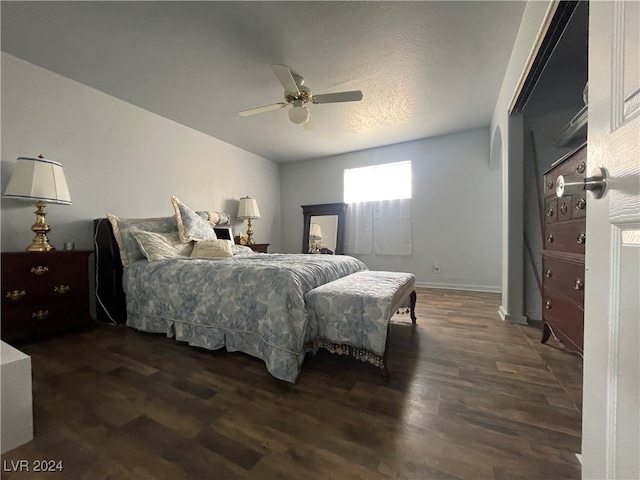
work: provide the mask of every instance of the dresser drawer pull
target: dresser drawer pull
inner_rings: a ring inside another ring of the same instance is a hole
[[[47,266],[39,266],[35,267],[31,267],[30,272],[36,275],[42,275],[48,272],[49,270]]]
[[[586,169],[586,163],[582,161],[576,166],[576,168],[575,169],[577,173],[584,173]]]
[[[584,210],[586,207],[586,201],[584,198],[580,198],[576,203],[575,207],[579,210]]]
[[[546,278],[550,278],[552,277],[552,273],[551,269],[547,269],[545,272],[545,276]]]
[[[563,215],[568,213],[568,208],[567,204],[563,202],[559,209],[561,214],[563,214]]]
[[[54,287],[54,291],[59,294],[61,295],[65,294],[71,290],[71,288],[69,285],[65,285],[61,284],[61,285]]]
[[[550,300],[547,300],[545,304],[545,308],[548,310],[550,310],[552,308],[552,304]]]
[[[38,320],[41,320],[45,318],[49,315],[49,311],[47,310],[40,310],[37,312],[33,312],[32,314],[32,318],[34,318]]]
[[[550,180],[551,181],[548,181],[546,185],[549,190],[553,189],[554,185],[554,182]]]
[[[578,291],[580,291],[584,290],[584,282],[579,278],[578,277],[575,281],[574,285],[574,289]]]
[[[553,243],[554,239],[554,238],[553,234],[549,234],[546,239],[547,241],[547,243]]]
[[[552,217],[554,216],[554,212],[553,208],[549,208],[546,213],[547,217]]]
[[[11,292],[7,292],[6,297],[11,300],[15,301],[19,300],[26,295],[26,291],[24,290],[15,290]]]
[[[586,242],[586,237],[585,233],[580,233],[577,238],[577,243],[581,244],[585,244]]]

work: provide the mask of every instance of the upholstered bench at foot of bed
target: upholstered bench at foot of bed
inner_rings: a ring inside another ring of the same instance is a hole
[[[401,306],[406,305],[408,299],[412,322],[416,323],[415,308],[416,298],[415,289],[415,276],[409,273],[378,271],[361,271],[341,278],[312,290],[304,296],[311,323],[318,326],[318,335],[310,346],[310,350],[315,351],[319,348],[324,348],[334,353],[350,355],[380,367],[384,378],[388,380],[389,374],[386,363],[389,334],[389,320]]]

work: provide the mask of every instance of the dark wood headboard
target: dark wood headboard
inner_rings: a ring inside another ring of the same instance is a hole
[[[118,245],[114,236],[112,226],[107,218],[94,219],[95,272],[96,276],[96,313],[98,321],[122,323],[126,322],[126,299],[123,287],[123,268]],[[233,241],[232,226],[228,225],[221,225],[214,227],[217,237],[221,239],[228,239]]]

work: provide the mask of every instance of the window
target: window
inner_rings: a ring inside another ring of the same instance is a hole
[[[345,243],[346,252],[352,254],[397,255],[411,255],[411,204],[412,188],[411,161],[398,162],[360,168],[348,169],[344,171],[344,201],[348,204],[347,223]]]
[[[398,162],[344,170],[344,202],[349,203],[412,198],[411,161]]]

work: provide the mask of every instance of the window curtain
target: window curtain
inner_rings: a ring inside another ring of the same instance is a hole
[[[347,210],[345,252],[352,254],[403,255],[411,255],[412,251],[411,234],[411,199],[396,199],[371,202],[358,202],[349,204]]]

